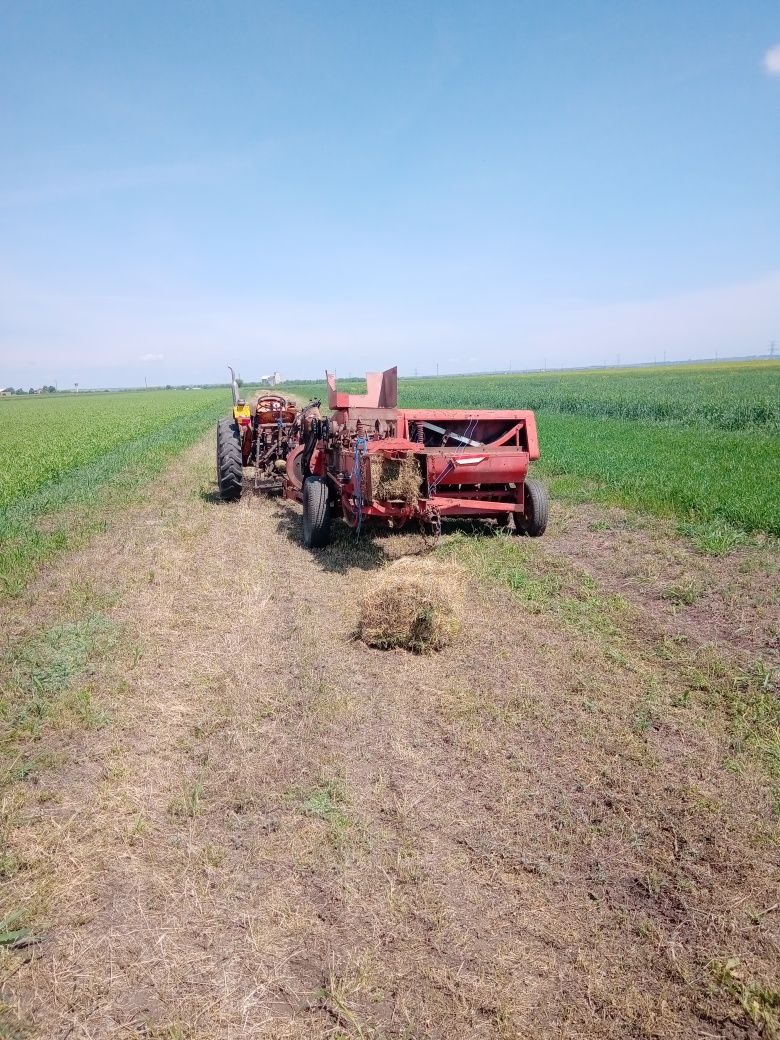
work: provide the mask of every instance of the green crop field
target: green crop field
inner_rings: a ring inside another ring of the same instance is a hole
[[[179,390],[0,398],[0,592],[19,591],[39,563],[70,545],[94,524],[95,504],[107,502],[121,503],[147,478],[161,469],[167,460],[202,435],[230,405],[229,389]]]
[[[453,407],[514,407],[521,393],[525,406],[543,412],[552,411],[564,414],[668,424],[685,424],[722,430],[754,429],[780,433],[780,361],[697,365],[502,376],[484,376],[407,380],[402,383],[403,405],[412,406],[426,404],[432,381],[436,386],[437,400],[446,398]]]
[[[623,505],[693,524],[727,525],[736,531],[766,531],[780,536],[780,362],[766,361],[574,372],[405,379],[399,380],[399,403],[404,406],[504,408],[529,407],[537,411],[542,457],[537,471],[547,475],[554,497],[572,497]],[[285,389],[305,398],[325,395],[324,383],[290,383]]]

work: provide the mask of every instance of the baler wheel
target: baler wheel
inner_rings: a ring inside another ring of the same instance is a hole
[[[549,512],[549,497],[546,487],[540,481],[533,479],[525,480],[524,490],[525,510],[514,514],[515,522],[516,533],[536,537],[543,535],[547,527]]]
[[[223,419],[218,422],[217,429],[217,479],[220,496],[224,501],[234,501],[241,497],[243,483],[243,463],[241,445],[237,424],[229,419]]]
[[[305,548],[318,548],[326,546],[330,539],[330,527],[329,490],[326,480],[318,476],[310,476],[305,479],[303,487],[303,539]]]

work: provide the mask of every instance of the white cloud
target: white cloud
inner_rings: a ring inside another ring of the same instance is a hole
[[[780,76],[780,44],[776,44],[768,50],[764,56],[763,63],[767,74],[776,76]]]
[[[143,362],[159,362],[164,360],[164,355],[161,353],[146,353],[139,358]]]

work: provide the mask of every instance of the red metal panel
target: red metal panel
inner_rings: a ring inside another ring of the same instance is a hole
[[[495,516],[499,514],[516,512],[520,507],[517,502],[503,502],[487,500],[461,499],[454,497],[436,496],[436,498],[420,503],[420,507],[424,509],[428,505],[434,508],[441,516]]]
[[[351,394],[337,391],[335,373],[326,373],[326,377],[328,389],[328,404],[333,409],[366,408],[395,408],[397,401],[397,366],[380,373],[366,373],[367,392],[363,394]]]
[[[391,454],[394,452],[415,452],[423,455],[427,450],[422,445],[399,436],[400,437],[387,437],[380,440],[369,441],[367,448],[369,453],[374,453]]]
[[[431,450],[427,452],[427,475],[429,484],[438,486],[508,483],[520,483],[524,480],[528,471],[529,454],[512,448],[504,448],[492,450],[469,449],[467,453],[463,451]]]

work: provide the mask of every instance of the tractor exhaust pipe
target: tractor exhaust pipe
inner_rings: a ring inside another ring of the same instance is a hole
[[[239,390],[235,373],[232,367],[228,366],[231,376],[231,386],[233,401],[233,405],[236,406],[240,397]]]

